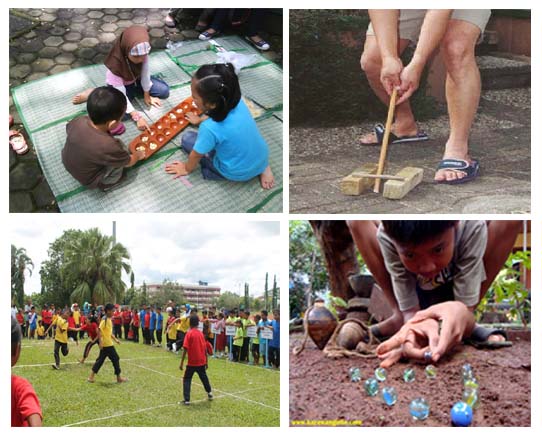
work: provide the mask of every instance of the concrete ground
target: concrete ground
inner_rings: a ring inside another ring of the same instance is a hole
[[[364,122],[354,126],[331,128],[290,128],[290,187],[289,200],[291,213],[336,213],[415,214],[438,213],[505,214],[530,213],[531,173],[530,88],[484,91],[469,143],[471,156],[479,161],[481,166],[481,176],[475,181],[460,185],[438,185],[433,182],[436,166],[442,157],[449,130],[447,115],[442,115],[419,126],[429,134],[431,140],[423,143],[390,145],[385,173],[393,174],[406,165],[424,168],[424,180],[402,200],[389,200],[369,191],[358,196],[345,196],[340,192],[339,181],[363,163],[378,163],[380,147],[366,147],[358,144],[359,136],[372,130],[373,122]]]
[[[197,20],[197,13],[193,16],[187,15],[177,29],[168,29],[163,23],[169,9],[10,9],[10,39],[9,43],[10,89],[23,83],[81,66],[102,63],[116,38],[125,28],[135,24],[148,26],[153,49],[165,49],[168,41],[178,42],[197,38],[198,33],[192,30]],[[21,130],[27,140],[31,151],[20,157],[10,147],[9,154],[10,180],[10,212],[59,212],[55,199],[43,175],[31,143],[25,133],[10,95],[9,110],[15,121],[14,129]],[[270,42],[272,49],[263,54],[270,60],[282,65],[282,36],[261,33],[263,37]]]

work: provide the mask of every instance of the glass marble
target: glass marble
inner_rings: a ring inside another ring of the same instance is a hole
[[[385,404],[389,406],[393,406],[397,401],[397,393],[394,387],[383,387],[381,391],[381,396],[382,400]]]
[[[468,388],[477,389],[480,387],[476,378],[473,377],[466,380],[464,380],[463,384],[464,388]]]
[[[429,415],[430,410],[430,406],[424,398],[417,398],[410,402],[409,409],[410,415],[416,420],[426,420]]]
[[[459,427],[466,427],[471,424],[473,415],[472,408],[464,402],[457,402],[452,408],[450,413],[451,417],[452,425]]]
[[[374,375],[377,380],[381,382],[385,381],[387,377],[387,372],[385,368],[380,367],[376,369],[375,370]]]
[[[403,379],[406,383],[410,383],[414,381],[415,379],[415,373],[414,369],[410,368],[406,368],[408,369],[405,369],[403,375]]]
[[[436,368],[434,365],[427,365],[425,369],[425,374],[427,378],[432,379],[436,378],[437,373]]]
[[[364,384],[364,388],[367,394],[367,395],[372,397],[377,395],[379,387],[378,382],[374,377],[371,377],[366,380]]]
[[[472,366],[469,364],[464,364],[461,369],[463,381],[464,382],[474,377],[474,372],[473,374]]]
[[[479,399],[479,393],[477,387],[476,389],[472,388],[466,388],[463,390],[462,397],[462,401],[469,405],[472,409],[474,409],[478,408],[480,402]]]
[[[360,369],[356,367],[353,367],[349,369],[349,373],[351,381],[354,382],[358,382],[361,380],[361,376]]]

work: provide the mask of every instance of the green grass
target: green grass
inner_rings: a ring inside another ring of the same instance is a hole
[[[124,341],[115,347],[119,354],[122,374],[130,380],[123,384],[116,384],[111,362],[107,359],[92,385],[86,381],[99,350],[97,346],[93,347],[85,365],[77,363],[82,354],[86,340],[80,342],[79,347],[70,342],[68,357],[61,357],[61,371],[55,371],[51,366],[54,362],[52,340],[30,342],[24,339],[20,358],[12,373],[25,378],[31,382],[40,400],[44,418],[44,426],[261,426],[279,426],[280,388],[279,371],[229,362],[222,359],[209,359],[208,373],[215,399],[210,403],[197,374],[193,377],[191,395],[191,406],[186,407],[177,403],[182,400],[182,372],[178,369],[180,357],[162,349]]]

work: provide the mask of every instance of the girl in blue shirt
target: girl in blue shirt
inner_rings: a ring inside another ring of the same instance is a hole
[[[166,165],[166,173],[175,174],[175,178],[189,174],[200,164],[204,179],[215,180],[247,181],[259,175],[261,185],[265,190],[274,187],[274,178],[269,163],[269,149],[248,109],[242,100],[238,78],[231,63],[202,65],[192,78],[191,87],[192,96],[196,106],[206,114],[200,117],[192,113],[187,114],[186,118],[192,125],[199,125],[199,133],[187,132],[182,137],[182,149],[190,155],[187,162],[176,161]]]

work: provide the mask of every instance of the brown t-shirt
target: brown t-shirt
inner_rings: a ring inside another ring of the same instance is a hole
[[[92,125],[88,116],[81,116],[70,121],[66,126],[67,134],[66,143],[62,151],[62,161],[67,171],[83,185],[95,189],[109,168],[117,168],[126,166],[130,161],[130,155],[120,140],[116,139],[109,134],[96,129]]]

